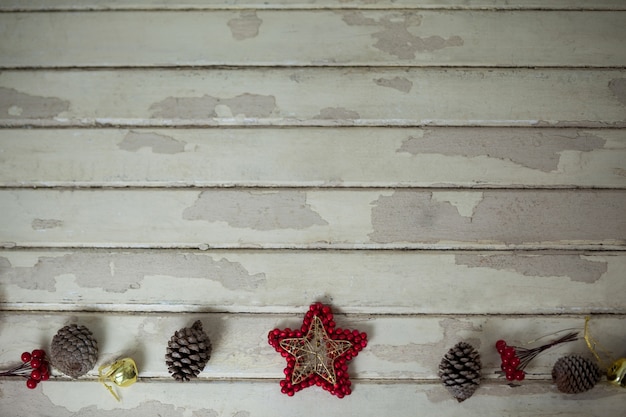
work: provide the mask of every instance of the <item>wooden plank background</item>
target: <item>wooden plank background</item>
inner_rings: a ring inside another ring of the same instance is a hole
[[[0,363],[10,365],[25,350],[48,346],[57,329],[73,321],[92,328],[102,348],[98,365],[131,354],[140,367],[140,382],[120,392],[124,400],[118,404],[98,382],[96,370],[75,382],[55,371],[52,380],[27,393],[22,379],[0,379],[0,409],[4,415],[142,415],[191,416],[348,415],[441,416],[620,415],[625,393],[603,381],[589,393],[573,396],[558,393],[550,378],[552,364],[564,353],[590,354],[581,340],[540,356],[531,364],[527,381],[514,388],[503,381],[493,344],[500,337],[518,345],[563,329],[580,329],[589,313],[594,334],[616,357],[625,357],[626,279],[626,1],[382,0],[76,1],[0,1]],[[368,332],[371,344],[349,366],[355,392],[341,401],[314,387],[289,398],[278,389],[285,361],[266,342],[271,328],[297,326],[310,302],[332,303],[339,325]],[[163,357],[171,333],[201,318],[214,344],[213,356],[196,383],[179,384],[168,376]],[[447,349],[462,339],[476,345],[483,359],[484,382],[472,398],[459,405],[437,381],[437,365]]]

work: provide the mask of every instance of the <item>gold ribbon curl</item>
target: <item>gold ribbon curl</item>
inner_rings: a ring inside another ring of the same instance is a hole
[[[584,336],[585,341],[589,349],[596,359],[602,368],[606,369],[607,380],[612,384],[622,387],[626,387],[626,358],[622,358],[612,361],[610,366],[603,360],[597,350],[609,359],[611,356],[610,352],[604,348],[590,335],[589,326],[590,316],[585,317]]]

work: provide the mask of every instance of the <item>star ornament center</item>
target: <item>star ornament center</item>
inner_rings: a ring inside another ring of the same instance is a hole
[[[281,383],[281,391],[286,394],[292,396],[295,392],[312,385],[320,386],[340,398],[351,393],[351,383],[349,379],[347,362],[357,355],[367,344],[367,335],[356,330],[338,329],[335,325],[330,307],[319,303],[311,305],[303,320],[303,324],[299,330],[285,329],[273,329],[268,336],[268,341],[287,361],[287,366],[284,371],[286,377]]]

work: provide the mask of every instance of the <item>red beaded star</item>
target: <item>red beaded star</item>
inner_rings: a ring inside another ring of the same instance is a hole
[[[268,341],[287,361],[287,366],[284,371],[286,378],[280,382],[282,392],[290,396],[304,388],[314,385],[320,386],[332,394],[341,398],[351,393],[347,362],[357,355],[367,344],[367,333],[336,328],[330,307],[317,302],[311,305],[303,320],[300,330],[284,329],[275,329],[269,332]]]

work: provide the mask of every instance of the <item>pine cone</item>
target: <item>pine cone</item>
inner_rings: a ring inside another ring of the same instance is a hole
[[[443,384],[457,401],[461,402],[471,397],[480,384],[481,372],[481,366],[480,355],[472,345],[464,342],[459,342],[445,354],[439,366],[439,376]]]
[[[72,324],[60,329],[53,338],[51,346],[51,352],[50,359],[52,366],[73,378],[77,378],[85,374],[93,368],[97,360],[98,350],[97,342],[88,328],[82,325]]]
[[[192,327],[183,328],[176,332],[169,341],[165,357],[168,369],[173,378],[181,382],[190,380],[190,378],[195,378],[204,368],[210,357],[212,347],[209,338],[202,328],[202,322],[199,320],[194,323]]]
[[[575,355],[570,356],[565,356],[559,359],[555,364],[552,371],[552,378],[560,392],[573,394],[584,392],[593,388],[597,382],[599,382],[602,374],[600,369],[596,363],[586,358]]]

